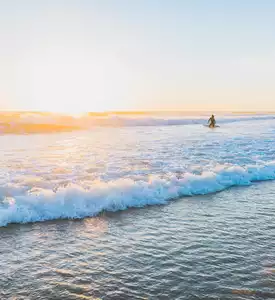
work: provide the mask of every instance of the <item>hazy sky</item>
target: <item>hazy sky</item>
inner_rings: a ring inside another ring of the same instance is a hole
[[[213,109],[236,110],[275,110],[275,1],[269,0],[97,0],[0,0],[0,109],[15,109],[65,111],[169,109],[176,110],[209,110]]]

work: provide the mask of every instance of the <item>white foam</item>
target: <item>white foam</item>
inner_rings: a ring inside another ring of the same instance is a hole
[[[254,181],[275,179],[275,162],[271,162],[264,165],[243,167],[239,166],[221,166],[199,175],[184,172],[181,176],[173,174],[161,176],[151,176],[138,181],[131,179],[119,179],[108,182],[102,182],[98,181],[91,183],[88,189],[80,185],[72,185],[65,187],[61,187],[54,192],[52,189],[34,188],[27,190],[23,188],[17,188],[10,185],[7,187],[1,187],[0,196],[3,200],[0,203],[0,226],[5,226],[11,223],[23,223],[67,218],[71,219],[76,218],[82,218],[96,215],[103,211],[115,211],[122,210],[132,207],[142,207],[148,205],[165,204],[167,201],[185,196],[203,195],[220,191],[233,186],[249,185]]]
[[[79,120],[83,127],[96,126],[106,126],[111,127],[115,126],[121,127],[128,126],[164,126],[187,125],[193,125],[206,124],[208,119],[207,117],[178,117],[180,118],[172,117],[163,118],[153,117],[139,117],[137,118],[123,117],[115,115],[113,116],[99,118],[97,117],[92,117],[80,119]],[[247,121],[257,121],[274,120],[275,116],[255,116],[251,117],[241,116],[237,117],[229,116],[216,116],[217,123],[222,124],[238,122]]]
[[[77,117],[53,114],[47,114],[47,115],[31,113],[21,113],[19,117],[9,122],[15,124],[29,123],[34,124],[49,124],[73,126],[78,126],[85,129],[97,126],[114,127],[144,126],[169,126],[182,125],[203,124],[207,123],[208,116],[183,116],[175,117],[169,116],[165,117],[149,116],[123,116],[119,115],[93,116],[81,116]],[[269,115],[255,115],[251,116],[241,115],[216,115],[217,123],[222,124],[244,121],[255,121],[274,120],[275,116]]]

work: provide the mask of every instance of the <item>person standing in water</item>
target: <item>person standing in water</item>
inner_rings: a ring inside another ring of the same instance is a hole
[[[209,123],[209,127],[215,127],[216,123],[216,121],[214,115],[212,114],[213,115],[209,118],[208,123]]]

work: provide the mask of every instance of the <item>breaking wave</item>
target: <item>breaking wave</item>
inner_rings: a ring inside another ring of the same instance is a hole
[[[208,117],[192,117],[168,118],[146,117],[140,117],[136,118],[124,117],[114,115],[114,116],[105,117],[101,118],[86,118],[79,120],[83,126],[108,126],[112,127],[115,126],[119,127],[130,126],[164,126],[187,125],[206,124]],[[257,121],[274,120],[275,116],[264,116],[242,117],[238,117],[226,116],[218,117],[217,115],[217,123],[222,124],[244,121]]]
[[[240,186],[249,185],[255,181],[271,180],[275,178],[275,162],[271,162],[264,165],[258,166],[220,166],[210,171],[199,174],[188,173],[176,174],[168,174],[161,176],[153,176],[138,180],[124,178],[106,182],[99,181],[91,183],[88,189],[76,184],[65,187],[61,187],[54,191],[53,189],[33,188],[29,189],[15,186],[11,184],[0,188],[0,222],[0,226],[5,226],[11,223],[24,223],[42,221],[57,219],[75,219],[98,215],[102,211],[115,211],[124,210],[131,207],[143,207],[149,205],[158,205],[167,203],[170,200],[186,196],[201,195],[218,192],[233,186]]]
[[[123,127],[146,126],[164,126],[187,125],[206,124],[209,116],[186,116],[174,117],[170,116],[165,117],[155,116],[123,116],[119,115],[95,116],[91,116],[85,115],[77,117],[61,115],[54,115],[26,114],[22,113],[17,115],[0,119],[0,133],[34,133],[47,132],[70,131],[84,129],[90,129],[97,126],[104,127]],[[242,115],[238,116],[228,115],[217,115],[216,118],[218,124],[224,124],[238,122],[275,120],[275,116],[271,115],[260,115],[248,116]]]

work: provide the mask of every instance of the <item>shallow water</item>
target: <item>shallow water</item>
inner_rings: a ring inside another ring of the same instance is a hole
[[[257,119],[224,123],[221,128],[210,129],[200,125],[168,126],[146,126],[111,128],[98,127],[88,131],[42,135],[4,135],[0,137],[1,148],[0,157],[1,168],[0,173],[0,227],[12,223],[20,223],[65,218],[80,218],[96,215],[102,211],[116,211],[128,208],[167,203],[171,199],[175,199],[185,196],[207,194],[223,190],[236,185],[248,185],[254,181],[275,179],[274,143],[275,119],[264,119]]]
[[[275,299],[275,229],[274,220],[275,210],[274,206],[275,184],[266,182],[243,188],[235,188],[216,194],[181,199],[164,206],[156,206],[104,214],[98,217],[74,221],[55,221],[22,225],[14,225],[0,229],[1,247],[0,268],[2,299],[180,299]]]
[[[275,228],[274,224],[275,164],[275,120],[260,118],[225,123],[219,128],[211,130],[200,125],[168,126],[137,126],[113,128],[96,127],[90,131],[41,135],[4,135],[0,137],[1,146],[0,157],[1,166],[0,183],[0,299],[221,299],[275,299]],[[67,218],[78,218],[78,220],[63,220]]]

